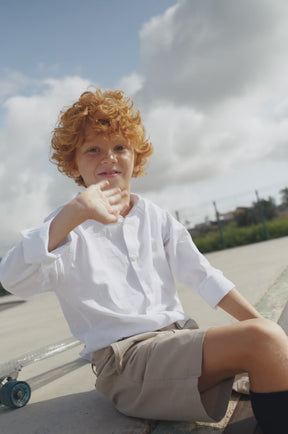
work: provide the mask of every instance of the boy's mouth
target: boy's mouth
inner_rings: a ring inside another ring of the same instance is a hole
[[[100,172],[99,171],[98,176],[108,177],[106,178],[112,178],[120,174],[121,172],[117,170],[108,170]]]

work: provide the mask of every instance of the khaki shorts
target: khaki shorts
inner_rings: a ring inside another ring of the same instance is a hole
[[[148,419],[167,420],[189,420],[213,422],[218,421],[225,415],[232,390],[233,378],[222,382],[216,386],[201,394],[198,390],[198,379],[201,374],[202,358],[202,348],[205,331],[197,329],[197,324],[193,320],[189,320],[183,325],[178,322],[158,331],[139,334],[117,342],[106,348],[96,351],[93,355],[92,365],[97,376],[96,389],[110,400],[120,412],[130,416]]]

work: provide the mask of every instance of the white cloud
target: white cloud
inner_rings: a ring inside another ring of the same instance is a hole
[[[255,83],[266,73],[267,63],[272,62],[279,56],[279,43],[284,51],[283,36],[287,38],[287,29],[285,31],[287,6],[283,0],[276,3],[271,0],[255,0],[252,8],[250,0],[244,0],[240,2],[228,0],[205,0],[198,2],[187,0],[181,0],[175,7],[171,8],[161,17],[154,18],[144,26],[140,34],[142,47],[142,63],[146,79],[145,93],[143,97],[176,102],[180,104],[186,103],[207,108],[224,100],[244,93],[249,83]]]
[[[123,91],[128,96],[134,97],[132,96],[142,89],[145,79],[143,76],[135,72],[133,72],[128,76],[124,77],[120,80],[116,86],[116,89],[119,89]]]
[[[248,96],[223,105],[221,109],[213,111],[197,111],[192,107],[179,107],[168,104],[152,108],[145,113],[145,123],[155,146],[155,153],[149,165],[149,178],[138,180],[135,184],[140,191],[161,189],[169,184],[188,182],[194,182],[230,171],[248,163],[271,158],[276,159],[281,150],[281,159],[288,154],[287,146],[288,134],[288,117],[275,120],[273,108],[271,117],[267,117],[266,113],[261,113],[261,107],[258,100],[251,100]]]
[[[140,36],[142,43],[142,57],[145,60],[151,58],[156,58],[160,53],[164,53],[170,50],[174,40],[175,34],[174,25],[175,16],[180,7],[180,2],[177,4],[167,9],[165,13],[161,16],[152,17],[150,21],[146,22],[143,26],[140,32]]]
[[[252,9],[250,0],[239,2],[228,0],[204,0],[200,2],[181,0],[161,16],[155,17],[145,24],[140,32],[142,51],[142,62],[145,80],[134,98],[143,109],[143,117],[155,148],[155,155],[149,166],[151,177],[135,184],[139,191],[161,189],[171,184],[197,181],[227,172],[254,161],[287,157],[288,119],[287,99],[288,89],[288,65],[286,61],[286,49],[288,38],[288,4],[282,0],[276,3],[271,0],[255,0]]]

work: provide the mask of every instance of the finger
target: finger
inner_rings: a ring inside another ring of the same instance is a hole
[[[120,208],[120,213],[121,213],[129,208],[130,202],[127,192],[124,192],[122,191],[118,194],[116,194],[110,198],[109,199],[109,203],[111,204],[118,205]]]
[[[107,224],[116,223],[119,219],[119,213],[113,214],[115,213],[113,213],[109,214],[105,219],[103,219],[102,223]]]
[[[118,221],[119,216],[121,211],[119,206],[113,206],[110,211],[110,217],[112,222],[112,220],[114,221]]]
[[[129,201],[128,199],[129,195],[127,190],[123,190],[123,191],[119,188],[112,188],[114,189],[105,190],[107,191],[103,192],[108,199],[111,204],[113,203],[114,204],[116,203],[124,200]]]
[[[112,205],[119,204],[123,199],[121,192],[120,192],[118,193],[117,193],[113,195],[108,198],[110,204]]]
[[[115,195],[121,194],[121,189],[118,187],[113,187],[115,188],[108,189],[103,191],[103,192],[107,198],[108,198]]]
[[[102,191],[107,189],[110,185],[109,180],[105,180],[101,181],[97,184],[100,189],[101,191],[102,189]]]
[[[129,196],[129,194],[127,190],[122,190],[121,193],[122,193],[122,197],[124,198]]]
[[[126,213],[129,209],[129,204],[127,203],[122,204],[120,205],[120,209],[119,213],[122,215],[126,214]]]

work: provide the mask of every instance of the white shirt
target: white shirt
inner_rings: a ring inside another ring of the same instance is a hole
[[[27,298],[40,292],[55,291],[71,331],[73,335],[85,344],[85,348],[81,354],[87,358],[94,351],[110,344],[124,337],[165,327],[175,321],[189,319],[184,312],[176,290],[175,280],[196,292],[214,308],[225,295],[234,287],[233,283],[224,277],[222,272],[212,267],[203,255],[198,251],[186,229],[168,213],[146,199],[133,195],[134,206],[125,218],[120,217],[117,223],[105,225],[93,220],[88,220],[74,229],[60,246],[52,252],[47,251],[50,222],[59,210],[55,211],[40,227],[22,231],[22,239],[3,259],[0,264],[0,281],[7,290],[23,298]]]

